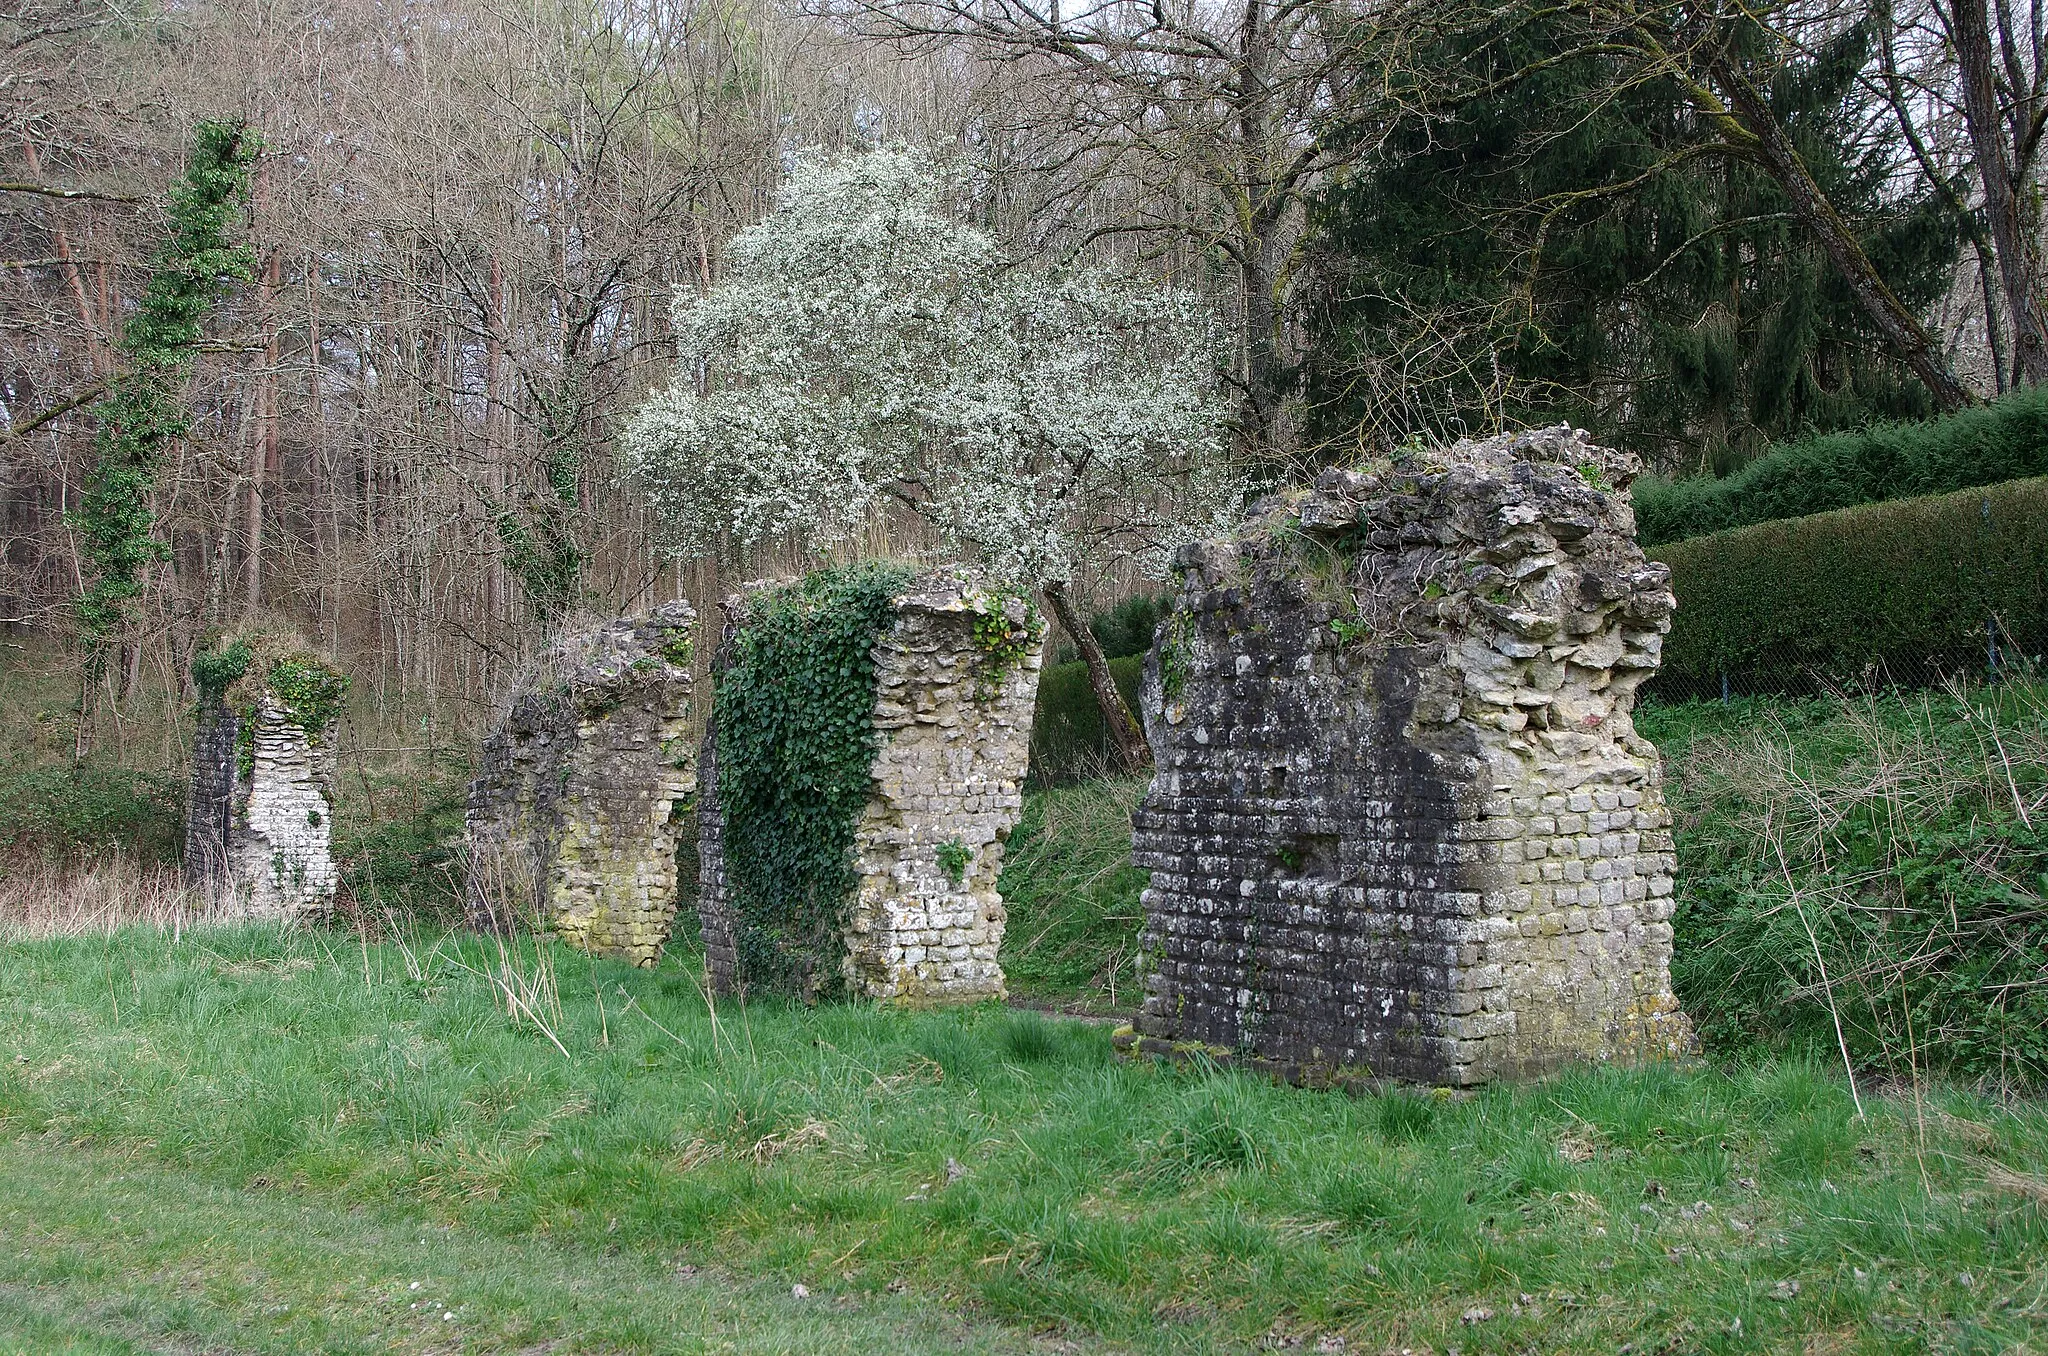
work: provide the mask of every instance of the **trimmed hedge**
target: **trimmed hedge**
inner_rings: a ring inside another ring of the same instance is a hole
[[[2048,385],[2021,391],[1998,402],[1930,421],[1877,426],[1861,431],[1824,435],[1777,447],[1727,478],[1698,477],[1669,482],[1640,481],[1634,495],[1640,539],[1646,546],[1678,541],[1747,525],[1814,514],[1862,504],[1931,495],[2048,474]]]
[[[2048,477],[1939,496],[1882,503],[1758,525],[1667,545],[1648,552],[1671,566],[1679,609],[1664,647],[1664,664],[1648,691],[1670,701],[1719,694],[1724,672],[1735,692],[1810,691],[1814,673],[1854,682],[1876,667],[1890,681],[1925,683],[1951,672],[1986,671],[1988,622],[1996,619],[2006,659],[2037,656],[2048,646]]]
[[[1085,663],[1076,662],[1046,666],[1041,673],[1031,739],[1029,777],[1042,786],[1100,776],[1115,765],[1115,752],[1087,677]],[[1139,711],[1138,695],[1143,673],[1144,654],[1137,654],[1109,660],[1110,671],[1134,714]]]

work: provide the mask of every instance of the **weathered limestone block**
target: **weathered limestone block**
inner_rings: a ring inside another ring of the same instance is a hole
[[[892,600],[892,618],[875,642],[876,692],[871,718],[876,744],[868,797],[855,828],[853,852],[858,885],[844,912],[841,973],[851,996],[923,1006],[975,1002],[1006,993],[998,955],[1007,915],[996,886],[1007,840],[1020,812],[1045,628],[1030,619],[1022,599],[987,593],[950,570],[920,576]],[[717,793],[716,729],[708,731],[703,751],[704,789],[700,809],[700,910],[710,984],[720,994],[742,993],[737,907],[725,853],[724,817]],[[976,624],[992,617],[1009,626],[1035,625],[1028,651],[1014,661],[992,666],[978,646]],[[728,638],[745,613],[745,594],[726,600]]]
[[[339,874],[330,851],[333,747],[326,733],[346,681],[303,654],[286,657],[283,670],[269,654],[244,648],[240,652],[242,669],[228,686],[202,684],[187,827],[184,870],[187,884],[224,917],[297,919],[317,916],[331,906]],[[273,675],[294,694],[310,681],[319,689],[318,700],[299,708],[272,687]]]
[[[679,601],[560,640],[541,662],[483,747],[478,776],[470,783],[465,821],[470,867],[468,903],[472,925],[497,931],[539,922],[583,950],[645,966],[656,964],[671,932],[676,906],[676,806],[695,793],[695,774],[686,732],[690,712],[693,608]]]
[[[1665,567],[1641,555],[1626,489],[1636,463],[1563,427],[1406,456],[1363,471],[1326,470],[1309,493],[1265,505],[1240,539],[1188,547],[1177,558],[1181,594],[1148,659],[1144,707],[1157,773],[1135,820],[1134,860],[1147,870],[1148,997],[1126,1045],[1164,1054],[1192,1044],[1230,1053],[1301,1082],[1388,1078],[1459,1086],[1540,1074],[1569,1062],[1679,1053],[1693,1038],[1670,988],[1673,849],[1656,751],[1632,727],[1634,689],[1654,671],[1674,604]]]

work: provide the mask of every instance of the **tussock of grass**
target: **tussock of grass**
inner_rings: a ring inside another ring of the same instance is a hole
[[[999,885],[1010,913],[1001,957],[1012,993],[1028,998],[1105,1003],[1111,1007],[1136,1007],[1138,942],[1144,919],[1139,897],[1147,876],[1130,865],[1131,813],[1149,785],[1145,778],[1124,778],[1040,789],[1027,793],[1023,814],[1007,846],[1005,866]]]
[[[1468,1099],[1364,1098],[1281,1088],[1229,1073],[1116,1062],[1100,1029],[992,1008],[950,1013],[706,1005],[695,976],[671,964],[650,973],[555,951],[562,1046],[509,1020],[486,977],[497,954],[473,938],[411,948],[246,928],[168,939],[150,933],[0,946],[0,1129],[50,1145],[118,1146],[198,1184],[280,1184],[326,1211],[458,1225],[462,1237],[552,1240],[575,1255],[706,1262],[807,1287],[820,1299],[877,1302],[898,1282],[914,1296],[1130,1349],[1194,1351],[1342,1335],[1351,1349],[1576,1350],[1795,1350],[1811,1339],[1851,1349],[2014,1349],[2037,1338],[2048,1271],[2048,1213],[2030,1189],[2048,1161],[2048,1113],[1938,1087],[1902,1101],[1870,1096],[1859,1120],[1839,1075],[1801,1058],[1741,1069],[1593,1069]]]

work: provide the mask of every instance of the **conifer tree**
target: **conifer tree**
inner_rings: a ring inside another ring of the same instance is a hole
[[[1363,422],[1399,436],[1419,423],[1442,433],[1561,416],[1644,449],[1672,469],[1735,465],[1775,439],[1885,418],[1933,414],[1929,393],[1883,343],[1774,178],[1716,141],[1671,78],[1639,78],[1626,58],[1602,52],[1570,18],[1518,19],[1454,42],[1442,68],[1466,70],[1479,92],[1404,121],[1371,169],[1326,195],[1320,225],[1341,277],[1316,320],[1315,379],[1321,433],[1335,439]],[[1922,179],[1898,192],[1900,148],[1866,143],[1855,124],[1870,35],[1859,25],[1837,35],[1809,60],[1779,67],[1764,87],[1772,112],[1898,298],[1921,312],[1948,286],[1962,233],[1944,198]],[[1392,369],[1398,354],[1402,381],[1374,383],[1371,372]],[[1407,402],[1396,410],[1374,407],[1389,388]]]

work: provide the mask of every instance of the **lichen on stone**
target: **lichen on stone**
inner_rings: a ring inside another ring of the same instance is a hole
[[[495,930],[544,925],[578,948],[643,966],[656,964],[670,935],[676,907],[676,804],[695,792],[695,773],[686,736],[691,703],[690,653],[676,638],[689,636],[696,614],[678,601],[645,614],[566,630],[524,677],[500,720],[486,739],[467,803],[468,909],[473,926]]]

